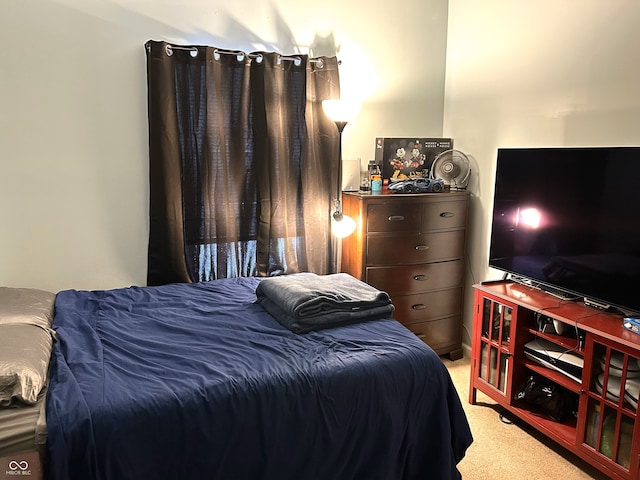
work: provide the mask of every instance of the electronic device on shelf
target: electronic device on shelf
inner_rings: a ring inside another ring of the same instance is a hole
[[[560,335],[568,334],[572,332],[572,330],[569,326],[558,320],[541,314],[536,314],[537,327],[540,332],[546,333],[550,333]]]
[[[525,344],[524,349],[525,355],[531,360],[561,373],[577,382],[581,382],[582,371],[584,362],[582,357],[574,353],[569,349],[564,348],[556,344],[540,338],[537,338]]]
[[[637,247],[640,236],[640,204],[635,187],[640,184],[640,146],[605,147],[498,148],[489,262],[489,266],[504,271],[515,279],[546,291],[556,292],[604,309],[615,308],[627,314],[640,313],[640,252]]]

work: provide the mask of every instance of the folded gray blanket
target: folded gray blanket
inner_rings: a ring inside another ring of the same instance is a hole
[[[306,333],[310,331],[327,328],[368,320],[390,317],[394,309],[388,294],[360,281],[345,273],[322,275],[310,273],[302,273],[268,278],[260,282],[256,290],[257,302],[281,324],[295,333]]]

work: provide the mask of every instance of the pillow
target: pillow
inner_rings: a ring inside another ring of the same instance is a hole
[[[46,384],[48,368],[53,342],[51,326],[54,306],[55,294],[41,290],[31,289],[0,287],[0,407],[15,406],[21,403],[32,404],[36,403],[38,396]]]
[[[22,288],[0,287],[0,324],[5,324],[24,323],[33,325],[37,325],[43,328],[50,328],[52,323],[55,294],[47,291],[27,288]]]

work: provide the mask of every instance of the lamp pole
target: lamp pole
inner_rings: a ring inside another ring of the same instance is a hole
[[[343,131],[349,121],[339,120],[334,120],[339,133],[338,168],[337,194],[336,201],[336,211],[333,215],[335,220],[340,220],[342,217],[342,205],[341,201],[342,179],[342,137]]]

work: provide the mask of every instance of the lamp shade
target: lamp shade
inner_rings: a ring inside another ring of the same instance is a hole
[[[322,101],[323,110],[329,118],[336,122],[346,122],[352,120],[358,113],[360,109],[360,103],[339,99],[331,99]]]
[[[339,212],[335,212],[332,217],[331,222],[331,228],[333,235],[339,238],[343,238],[348,236],[352,234],[356,227],[356,222],[350,217]]]

